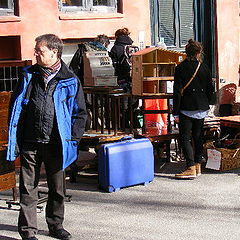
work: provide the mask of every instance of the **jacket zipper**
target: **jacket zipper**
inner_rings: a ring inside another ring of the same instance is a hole
[[[49,85],[47,83],[47,85],[44,92],[44,97],[41,105],[41,109],[40,122],[41,126],[40,124],[40,132],[43,132],[43,118],[46,106],[46,100],[48,93],[49,89]]]

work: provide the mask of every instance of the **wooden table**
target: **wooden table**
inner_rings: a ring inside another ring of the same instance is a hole
[[[220,125],[225,127],[238,128],[240,131],[240,115],[236,115],[232,116],[220,117]]]
[[[230,138],[239,138],[240,128],[240,115],[235,115],[231,116],[219,117],[220,121],[221,129],[221,133],[223,133],[223,132],[225,133],[221,135],[229,135],[230,133]]]
[[[123,132],[118,135],[112,134],[108,134],[108,132],[102,133],[104,134],[94,131],[89,131],[85,132],[81,139],[80,144],[79,142],[80,147],[81,145],[83,146],[85,145],[91,147],[95,147],[98,145],[99,145],[112,142],[120,141],[120,139],[127,136],[128,137],[132,137],[132,135],[130,134],[126,134]]]
[[[88,107],[90,110],[92,118],[91,123],[91,129],[104,134],[106,129],[110,135],[112,131],[116,136],[118,133],[118,131],[124,130],[128,127],[125,124],[125,119],[126,117],[123,111],[124,110],[128,109],[129,111],[130,128],[130,132],[132,132],[132,95],[128,93],[124,93],[122,89],[114,87],[95,86],[91,87],[85,87],[83,88],[85,96],[88,102]],[[127,108],[123,109],[124,102],[126,102]]]
[[[160,149],[162,149],[164,144],[166,147],[166,161],[169,162],[171,161],[170,148],[171,144],[171,140],[175,140],[175,150],[177,155],[181,154],[180,153],[180,148],[178,147],[179,137],[179,130],[177,129],[170,130],[166,128],[164,129],[160,129],[156,127],[153,127],[146,129],[144,133],[141,133],[135,132],[134,135],[135,138],[140,138],[145,137],[149,139],[152,143],[156,152],[157,158],[159,161],[160,157],[160,153],[161,153]]]

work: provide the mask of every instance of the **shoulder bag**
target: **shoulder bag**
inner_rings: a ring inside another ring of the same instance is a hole
[[[183,96],[183,93],[184,91],[189,85],[195,77],[200,67],[201,63],[202,62],[199,62],[197,67],[193,75],[189,81],[184,87],[180,89],[181,96]]]

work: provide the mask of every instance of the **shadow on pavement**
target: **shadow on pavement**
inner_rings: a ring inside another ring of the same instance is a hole
[[[0,240],[18,240],[18,238],[14,238],[5,236],[1,236],[0,234]]]
[[[5,230],[15,232],[19,231],[17,229],[17,226],[13,225],[15,226],[12,225],[0,224],[0,228],[1,230]]]

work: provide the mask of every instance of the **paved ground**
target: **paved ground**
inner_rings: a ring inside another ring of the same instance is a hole
[[[71,202],[66,202],[66,211],[64,227],[72,233],[73,239],[80,240],[154,240],[240,240],[240,170],[237,170],[221,173],[211,170],[206,170],[204,174],[195,180],[178,180],[174,179],[174,174],[183,168],[183,162],[166,163],[161,169],[157,168],[153,182],[146,186],[140,185],[123,189],[118,192],[112,193],[107,193],[98,189],[97,178],[96,172],[92,171],[78,175],[77,179],[77,183],[71,183],[67,180],[67,194],[73,195]],[[20,239],[17,229],[18,206],[13,206],[12,209],[8,209],[4,199],[9,199],[11,191],[0,192],[0,240],[11,240]],[[40,240],[53,239],[48,236],[47,227],[44,217],[44,211],[38,213],[39,232],[37,236]],[[40,184],[44,191],[46,184],[44,179]],[[45,202],[41,205],[45,208]]]

